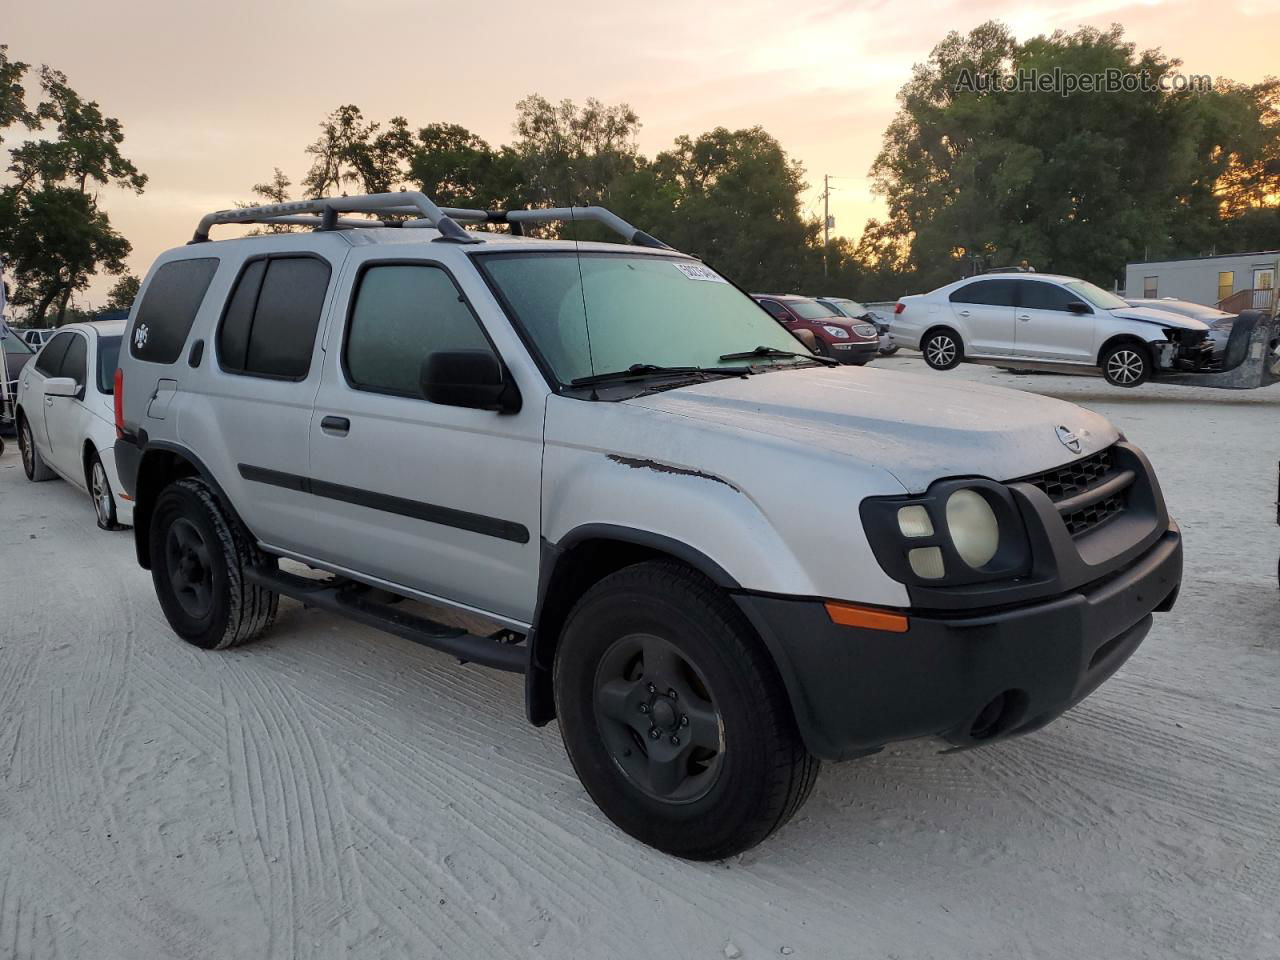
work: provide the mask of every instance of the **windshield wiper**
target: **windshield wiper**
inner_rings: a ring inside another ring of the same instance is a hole
[[[691,375],[695,376],[708,375],[743,376],[754,372],[748,367],[724,367],[706,368],[698,366],[665,366],[646,363],[636,363],[624,370],[602,373],[573,379],[569,384],[574,387],[587,386],[616,381],[635,380],[656,377]]]
[[[719,357],[721,361],[739,360],[743,359],[777,357],[788,357],[814,361],[829,366],[835,366],[840,365],[839,361],[833,359],[812,354],[784,350],[770,346],[760,345],[749,351],[725,354]]]

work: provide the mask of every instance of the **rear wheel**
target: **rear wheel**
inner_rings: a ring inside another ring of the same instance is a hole
[[[667,562],[647,562],[614,573],[587,591],[571,611],[556,651],[554,687],[561,731],[572,763],[586,790],[609,819],[639,840],[673,855],[700,860],[721,859],[756,845],[789,820],[810,793],[820,766],[801,743],[784,689],[771,660],[738,609],[717,587],[689,569]]]
[[[879,350],[879,356],[889,357],[894,355],[898,352],[900,348],[898,344],[894,343],[887,346],[882,346]]]
[[[224,649],[256,638],[274,621],[279,595],[245,581],[245,571],[266,561],[234,518],[227,515],[206,483],[193,477],[172,482],[157,498],[149,530],[153,580],[159,602],[172,628],[183,640],[205,649]]]
[[[921,349],[927,364],[935,370],[950,370],[959,364],[964,356],[959,336],[949,329],[939,329],[928,334],[921,345]]]
[[[117,514],[114,496],[106,471],[97,452],[93,451],[90,456],[88,474],[89,488],[93,503],[98,527],[108,531],[121,529],[117,519]]]
[[[1106,382],[1119,387],[1132,388],[1146,382],[1151,376],[1152,364],[1150,352],[1144,345],[1126,342],[1109,347],[1103,354],[1100,363]]]
[[[41,482],[54,478],[55,474],[52,469],[47,466],[35,445],[30,425],[25,415],[20,415],[18,426],[18,442],[25,474],[30,481]]]

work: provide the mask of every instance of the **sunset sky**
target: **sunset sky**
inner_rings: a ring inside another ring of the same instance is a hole
[[[1183,71],[1253,83],[1280,71],[1277,54],[1280,0],[1156,1],[1060,0],[1036,5],[1005,0],[926,0],[910,3],[881,0],[739,0],[723,4],[648,0],[642,3],[510,2],[450,3],[367,0],[219,0],[215,2],[50,2],[9,6],[0,19],[0,39],[14,59],[56,66],[67,74],[73,87],[125,124],[125,152],[151,180],[143,196],[112,189],[101,195],[114,223],[134,244],[131,268],[141,276],[159,250],[186,242],[200,214],[249,197],[249,187],[280,165],[296,184],[308,167],[305,151],[325,113],[353,102],[372,120],[403,114],[414,127],[431,122],[459,122],[495,144],[510,141],[515,102],[527,94],[630,103],[642,120],[640,150],[651,157],[681,134],[761,124],[805,165],[813,210],[824,172],[835,176],[832,206],[838,233],[857,237],[866,219],[881,212],[866,176],[910,71],[949,30],[967,31],[986,19],[1001,19],[1020,37],[1119,21],[1139,48],[1159,47],[1184,61]],[[99,305],[111,280],[98,277],[86,300]],[[7,147],[23,135],[11,130]]]

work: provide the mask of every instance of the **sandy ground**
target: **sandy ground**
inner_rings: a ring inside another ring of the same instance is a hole
[[[61,483],[28,484],[10,443],[0,465],[0,958],[558,957],[665,958],[1280,957],[1280,647],[1275,502],[1280,389],[1242,394],[1154,386],[1123,392],[1094,379],[1021,376],[965,366],[942,377],[997,382],[1075,400],[1109,415],[1153,460],[1186,540],[1186,579],[1181,600],[1119,674],[1065,718],[1029,738],[973,752],[942,756],[932,744],[906,744],[867,760],[826,768],[809,806],[770,842],[735,860],[703,866],[673,860],[630,841],[599,814],[574,778],[555,728],[532,729],[523,722],[522,682],[287,602],[271,638],[239,651],[204,654],[174,639],[161,617],[148,575],[134,564],[130,534],[97,531],[88,500]],[[880,365],[918,368],[918,359],[896,358]]]

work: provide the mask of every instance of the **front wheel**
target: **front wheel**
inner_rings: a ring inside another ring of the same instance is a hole
[[[227,515],[207,484],[192,477],[172,482],[157,498],[148,532],[153,580],[159,602],[172,628],[184,640],[203,649],[224,649],[256,638],[272,623],[277,611],[278,595],[245,580],[245,570],[266,561],[234,518]]]
[[[1137,387],[1148,380],[1151,375],[1152,363],[1150,353],[1145,346],[1134,343],[1123,343],[1110,347],[1105,351],[1101,360],[1101,367],[1106,381],[1115,386],[1127,388]]]
[[[556,652],[553,679],[560,728],[572,764],[585,788],[607,817],[630,835],[669,854],[696,860],[722,859],[758,844],[790,819],[811,792],[819,767],[801,741],[783,685],[768,654],[737,607],[711,583],[687,568],[666,562],[648,562],[623,569],[596,584],[579,599],[567,619]]]
[[[949,330],[944,329],[931,332],[920,346],[926,362],[933,370],[951,370],[960,363],[963,357],[963,351],[958,335]]]

